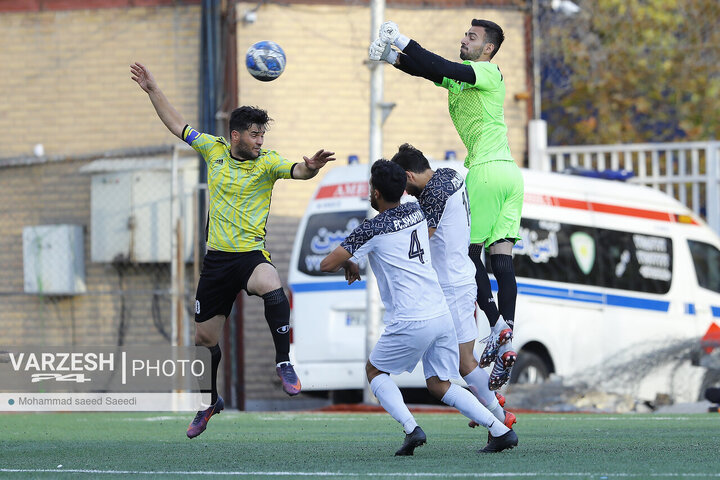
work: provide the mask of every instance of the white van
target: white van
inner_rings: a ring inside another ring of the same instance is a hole
[[[720,239],[705,223],[672,197],[651,188],[619,182],[524,169],[525,199],[521,229],[522,240],[513,249],[518,288],[514,347],[520,352],[510,382],[541,382],[552,373],[568,378],[575,376],[652,401],[658,393],[668,394],[677,401],[696,400],[703,370],[675,357],[705,333],[713,320],[720,318]],[[366,295],[364,280],[348,286],[341,271],[335,274],[320,273],[319,264],[366,215],[368,208],[368,165],[336,167],[325,175],[300,224],[291,257],[289,281],[292,297],[292,359],[306,391],[360,389],[364,387]],[[395,378],[401,387],[424,387],[424,379],[421,367]],[[479,339],[490,333],[484,315],[478,310]],[[467,172],[458,162],[433,162],[433,168],[448,167]],[[643,378],[651,369],[654,375]]]

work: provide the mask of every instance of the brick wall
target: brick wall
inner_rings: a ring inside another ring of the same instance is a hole
[[[0,15],[0,63],[3,72],[0,76],[0,129],[6,139],[1,157],[31,155],[34,144],[43,143],[46,155],[62,155],[92,152],[135,146],[169,144],[176,140],[160,123],[147,97],[130,78],[129,65],[134,61],[141,61],[150,67],[167,95],[190,123],[197,123],[198,102],[200,6],[114,8],[83,10],[4,13]]]

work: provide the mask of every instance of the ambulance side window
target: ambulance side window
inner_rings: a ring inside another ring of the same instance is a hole
[[[343,241],[352,230],[360,224],[366,217],[367,211],[344,211],[314,214],[308,219],[302,241],[297,267],[299,271],[311,276],[332,276],[339,277],[344,276],[344,272],[341,268],[338,272],[330,273],[324,273],[320,271],[320,262]],[[361,265],[361,275],[364,275],[364,265]]]
[[[666,237],[630,232],[598,229],[598,242],[600,249],[598,257],[602,274],[602,285],[609,288],[620,289],[659,294],[667,293],[671,287],[673,262],[672,251],[672,240]]]
[[[552,221],[522,218],[520,230],[521,241],[516,244],[513,250],[515,274],[519,277],[585,285],[598,285],[600,280],[596,258],[598,247],[594,229],[590,227],[566,224]]]
[[[692,257],[696,273],[698,283],[700,287],[720,293],[720,251],[712,245],[702,242],[688,239],[688,243]]]

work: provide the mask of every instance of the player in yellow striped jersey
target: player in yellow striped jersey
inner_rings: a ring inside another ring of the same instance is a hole
[[[208,346],[212,358],[211,405],[197,413],[187,432],[188,437],[193,438],[204,431],[210,418],[224,408],[224,402],[217,392],[216,379],[221,356],[218,340],[237,293],[244,289],[248,294],[262,297],[265,305],[265,316],[272,334],[276,352],[276,373],[281,379],[284,391],[290,395],[297,395],[301,389],[301,384],[289,360],[289,303],[276,270],[265,247],[265,226],[268,215],[273,185],[278,179],[310,179],[328,162],[335,160],[333,152],[322,149],[300,162],[291,162],[274,151],[262,148],[267,125],[271,120],[265,110],[244,106],[233,110],[229,122],[229,140],[197,131],[188,125],[162,92],[150,71],[143,65],[137,62],[130,66],[132,78],[148,95],[159,117],[170,131],[202,155],[207,164],[209,197],[208,246],[196,295],[196,345]]]

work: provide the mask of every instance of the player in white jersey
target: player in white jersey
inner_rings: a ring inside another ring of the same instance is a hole
[[[407,178],[406,192],[418,199],[419,204],[425,215],[429,231],[432,264],[452,315],[457,337],[460,356],[459,372],[472,392],[488,410],[511,429],[516,420],[515,414],[504,411],[504,397],[491,391],[488,387],[489,374],[478,365],[478,360],[473,353],[478,331],[475,316],[477,286],[475,279],[475,267],[468,254],[470,242],[470,212],[464,180],[460,174],[453,169],[443,168],[433,171],[428,161],[421,151],[408,144],[403,144],[391,160],[405,170]],[[474,427],[476,423],[471,421],[469,426]]]
[[[420,207],[415,203],[399,204],[406,185],[406,174],[400,166],[387,160],[378,160],[371,168],[370,191],[371,204],[379,213],[376,217],[366,220],[348,235],[346,239],[321,262],[321,271],[334,272],[343,267],[349,284],[360,278],[358,264],[361,259],[367,256],[376,278],[386,312],[384,316],[385,329],[371,353],[366,366],[367,377],[372,390],[385,410],[402,425],[406,433],[404,443],[395,455],[412,455],[415,448],[426,442],[426,436],[405,404],[401,392],[389,375],[410,371],[422,360],[427,387],[431,394],[446,404],[454,407],[471,420],[488,428],[491,438],[481,452],[497,452],[518,445],[517,435],[502,422],[497,420],[470,392],[448,381],[458,375],[459,362],[456,336],[449,310],[435,271],[432,266],[427,223]]]

